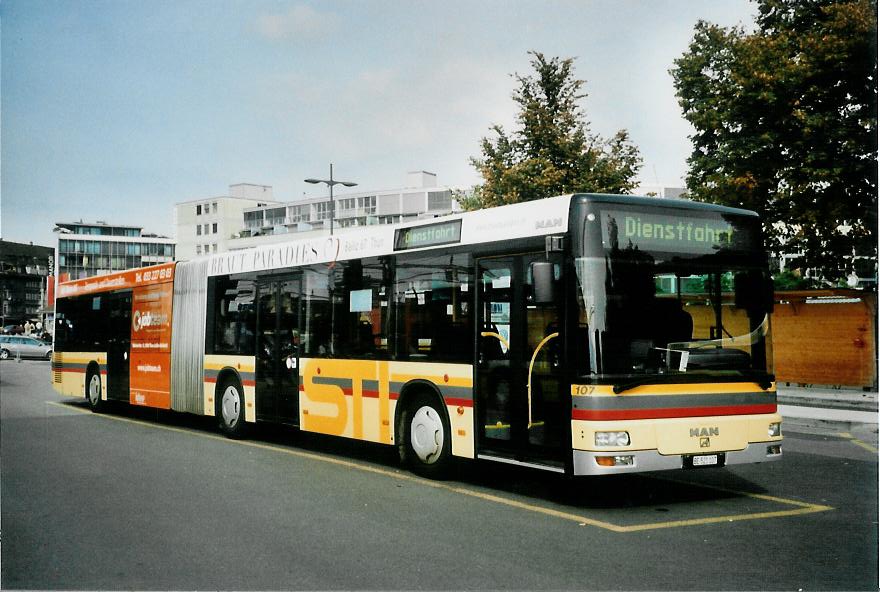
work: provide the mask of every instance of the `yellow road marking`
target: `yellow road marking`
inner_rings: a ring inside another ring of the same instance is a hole
[[[856,438],[847,432],[844,432],[837,434],[841,437],[848,440],[854,444],[870,452],[874,453],[878,453],[878,449],[869,444],[862,441]]]
[[[233,440],[221,435],[211,434],[106,414],[94,415],[90,410],[64,403],[48,401],[48,404],[75,410],[98,417],[234,444],[275,452],[326,463],[393,478],[459,494],[510,507],[578,523],[582,526],[592,526],[618,533],[626,533],[669,528],[739,521],[765,519],[801,515],[833,510],[833,507],[792,500],[761,494],[739,491],[711,485],[686,483],[673,479],[658,477],[653,478],[673,483],[689,485],[796,507],[797,509],[671,521],[623,526],[568,512],[553,509],[445,483],[427,480],[404,472],[390,470],[320,454],[243,440]]]

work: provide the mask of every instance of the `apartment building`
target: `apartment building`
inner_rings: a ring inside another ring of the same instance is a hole
[[[42,320],[47,312],[47,296],[53,286],[48,283],[53,273],[55,254],[53,247],[48,247],[0,240],[0,326],[23,324],[25,320]]]
[[[239,238],[228,241],[227,245],[229,250],[243,249],[271,242],[280,242],[312,234],[329,232],[331,212],[333,212],[335,231],[343,232],[351,228],[377,224],[394,224],[402,221],[435,217],[461,211],[453,196],[452,188],[438,185],[436,174],[424,171],[415,171],[407,174],[407,180],[404,187],[394,189],[348,192],[334,195],[335,209],[331,207],[329,194],[321,196],[246,208],[243,212],[243,227]]]
[[[170,238],[149,233],[144,233],[142,227],[134,226],[111,225],[102,221],[88,223],[80,222],[57,222],[54,230],[58,236],[57,253],[58,280],[65,281],[106,274],[110,272],[175,261],[175,242]]]
[[[203,254],[228,251],[229,240],[237,238],[244,227],[243,220],[243,212],[249,208],[271,206],[279,204],[273,197],[272,186],[245,183],[229,185],[229,195],[196,199],[176,204],[174,212],[175,236],[177,243],[176,255],[178,260],[188,260]]]

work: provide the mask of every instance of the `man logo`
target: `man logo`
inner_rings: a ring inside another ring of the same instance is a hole
[[[709,448],[710,446],[710,438],[706,437],[704,438],[700,438],[700,447],[703,448]]]
[[[702,428],[690,428],[690,437],[701,437],[701,438],[719,435],[719,427],[710,427],[708,428],[704,427]]]

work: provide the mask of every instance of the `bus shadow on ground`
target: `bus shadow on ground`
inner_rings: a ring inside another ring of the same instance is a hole
[[[702,469],[698,471],[702,479],[678,480],[679,472],[649,473],[592,477],[571,477],[524,468],[500,465],[483,461],[461,467],[459,480],[475,487],[546,502],[572,510],[648,509],[658,513],[671,512],[675,507],[702,503],[735,500],[743,497],[746,493],[765,493],[762,488],[723,469]]]
[[[766,490],[724,468],[718,468],[595,477],[570,477],[540,470],[488,461],[457,460],[447,485],[462,486],[492,495],[510,496],[532,503],[552,504],[566,510],[595,510],[642,509],[660,514],[675,512],[675,508],[704,503],[732,501],[753,494],[764,494]],[[246,440],[283,449],[313,453],[406,474],[407,469],[400,461],[397,447],[300,431],[292,426],[258,422],[249,432]],[[215,418],[135,406],[110,401],[104,413],[111,416],[223,438]],[[65,402],[78,408],[88,408],[87,402]]]

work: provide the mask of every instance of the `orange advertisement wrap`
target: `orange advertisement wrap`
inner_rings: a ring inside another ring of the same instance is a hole
[[[153,285],[159,282],[166,282],[173,279],[175,262],[148,267],[112,273],[111,274],[70,281],[64,281],[66,273],[58,278],[63,282],[58,285],[58,297],[65,297],[102,292]]]
[[[170,409],[171,405],[170,388],[170,353],[137,353],[133,350],[130,359],[130,404],[166,409]]]
[[[132,310],[130,371],[130,404],[170,409],[171,404],[170,389],[170,356],[173,285],[171,281],[138,286],[133,287]]]

